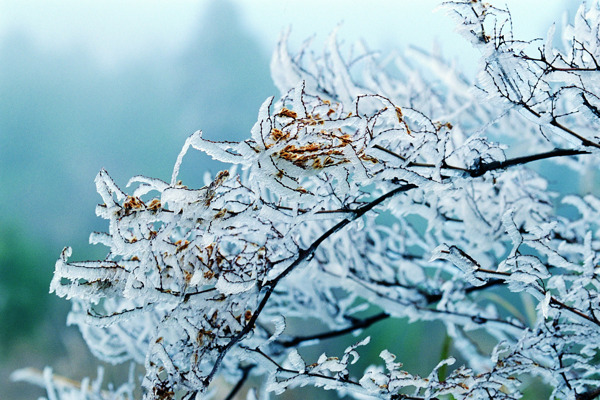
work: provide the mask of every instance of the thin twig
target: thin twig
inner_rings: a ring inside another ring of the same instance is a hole
[[[592,400],[597,398],[600,397],[600,387],[598,387],[593,390],[590,390],[583,393],[579,394],[576,395],[576,400]]]
[[[470,170],[469,173],[472,177],[477,177],[482,175],[489,171],[501,169],[505,169],[512,166],[521,165],[536,161],[557,157],[590,154],[590,152],[586,150],[570,149],[553,149],[553,150],[541,153],[513,158],[503,161],[495,161],[482,164],[477,168]]]
[[[363,319],[357,319],[353,321],[352,325],[342,329],[320,333],[319,334],[304,336],[298,336],[286,341],[281,341],[280,344],[287,348],[295,346],[305,342],[309,342],[315,340],[323,340],[337,337],[352,333],[360,329],[365,329],[378,322],[391,317],[390,313],[383,312]],[[469,294],[472,293],[502,284],[504,281],[500,279],[495,279],[487,282],[483,285],[479,286],[472,286],[465,289],[465,293]],[[438,302],[442,299],[442,293],[437,293],[435,294],[423,294],[429,306],[430,306]]]
[[[571,129],[560,123],[554,118],[550,121],[550,125],[560,129],[581,141],[581,143],[585,146],[600,148],[600,144],[593,142],[577,133]],[[528,105],[523,103],[516,103],[522,106],[528,111],[537,117],[541,117],[541,115]]]
[[[311,259],[317,249],[326,239],[366,213],[387,200],[401,193],[409,191],[418,187],[417,185],[409,183],[404,183],[374,200],[352,211],[348,217],[340,221],[317,238],[308,248],[300,250],[296,259],[283,272],[273,279],[267,282],[263,286],[265,292],[256,310],[247,324],[239,333],[232,337],[230,341],[219,353],[211,371],[204,381],[205,386],[208,386],[216,374],[226,354],[254,328],[256,321],[270,298],[277,284],[297,267],[301,264]],[[473,176],[478,176],[488,171],[507,168],[512,166],[524,164],[541,159],[567,155],[588,154],[589,152],[584,150],[556,149],[552,151],[508,160],[501,162],[492,162],[487,164],[483,164],[476,170],[469,170],[469,174]],[[459,169],[456,166],[451,168]],[[486,171],[481,173],[482,169]]]
[[[242,367],[241,366],[242,375],[241,377],[236,384],[225,398],[224,400],[232,400],[239,391],[241,389],[248,378],[251,371],[255,366],[254,364],[246,366]]]
[[[372,209],[386,200],[400,193],[416,188],[417,186],[413,184],[404,184],[357,209],[347,218],[339,222],[320,236],[306,249],[300,250],[298,256],[291,265],[275,278],[267,282],[263,286],[265,293],[256,310],[248,322],[241,331],[236,334],[219,353],[211,371],[204,380],[204,385],[208,386],[216,374],[224,358],[229,351],[253,329],[257,319],[266,305],[278,282],[286,276],[298,266],[311,258],[318,247],[323,241],[353,221],[359,218]]]
[[[599,326],[600,326],[600,321],[593,317],[591,317],[577,309],[566,304],[553,297],[554,296],[550,297],[550,303],[555,305],[566,310]]]
[[[356,320],[352,325],[342,329],[333,331],[330,331],[314,335],[306,336],[297,336],[290,340],[280,343],[287,348],[296,346],[301,343],[314,340],[321,340],[341,336],[358,330],[367,328],[375,323],[388,318],[391,315],[385,312],[382,312],[367,318]]]
[[[406,158],[388,149],[387,149],[380,145],[376,144],[373,147],[397,158],[403,161],[406,161]],[[436,168],[437,166],[433,164],[413,162],[409,162],[406,166],[411,167]],[[444,169],[455,170],[463,172],[469,172],[469,170],[465,168],[453,166],[447,164],[443,164],[441,168]]]
[[[503,161],[494,161],[487,163],[482,163],[477,167],[468,169],[460,167],[444,164],[440,167],[443,169],[453,170],[465,172],[474,177],[482,176],[489,171],[507,168],[513,166],[525,164],[535,161],[557,157],[590,154],[591,151],[574,149],[553,149],[553,150],[541,153],[513,158]],[[404,161],[407,159],[394,152],[379,145],[372,146]],[[406,167],[438,168],[433,164],[409,162]],[[586,139],[580,138],[582,140]],[[600,147],[600,145],[595,147]]]

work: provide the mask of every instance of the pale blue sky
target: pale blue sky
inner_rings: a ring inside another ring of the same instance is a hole
[[[208,0],[0,0],[0,40],[11,32],[19,31],[28,33],[41,47],[56,51],[74,46],[84,49],[108,67],[117,67],[122,63],[157,51],[166,54],[176,53],[189,44]],[[453,23],[441,12],[431,12],[439,4],[439,0],[373,0],[367,1],[329,0],[286,0],[260,0],[244,1],[238,0],[233,2],[240,12],[246,25],[262,43],[267,53],[271,52],[281,31],[292,25],[292,43],[297,43],[315,32],[317,44],[342,21],[339,37],[349,42],[363,37],[371,48],[403,47],[411,44],[430,49],[436,39],[440,43],[445,55],[468,60],[477,54],[453,30]],[[527,38],[543,36],[551,22],[561,17],[561,10],[579,2],[562,0],[509,0],[495,3],[500,6],[507,4],[511,10],[517,35]]]

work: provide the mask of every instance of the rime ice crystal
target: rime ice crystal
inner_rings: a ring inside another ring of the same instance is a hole
[[[283,97],[264,101],[249,139],[238,143],[210,141],[198,131],[187,140],[176,162],[170,183],[147,177],[133,177],[131,194],[120,189],[104,170],[95,181],[103,202],[95,212],[110,223],[108,233],[93,233],[89,241],[110,247],[105,261],[69,262],[70,249],[65,249],[57,263],[51,291],[74,302],[68,323],[77,324],[96,357],[115,363],[131,360],[146,367],[142,383],[145,398],[209,398],[209,388],[216,376],[243,383],[250,373],[265,378],[261,392],[281,393],[298,386],[313,385],[354,397],[398,398],[407,393],[421,400],[449,394],[458,399],[518,399],[530,377],[538,377],[553,388],[553,398],[590,399],[600,392],[597,357],[600,350],[599,249],[600,200],[593,196],[563,198],[581,214],[571,219],[556,215],[545,180],[525,165],[546,158],[581,173],[598,165],[598,49],[599,4],[580,8],[574,22],[563,30],[568,52],[552,48],[554,27],[542,44],[512,39],[509,12],[478,1],[451,1],[444,5],[458,21],[460,31],[482,50],[481,70],[475,87],[437,57],[414,50],[386,61],[366,51],[345,58],[333,34],[320,57],[305,49],[295,56],[289,54],[284,35],[272,60],[273,78]],[[383,319],[405,317],[413,321],[442,321],[456,351],[467,363],[440,377],[441,371],[456,363],[454,358],[443,359],[426,378],[402,370],[401,357],[379,348],[382,363],[356,374],[351,367],[370,341],[363,338],[338,357],[324,354],[316,360],[304,360],[297,348],[361,330]],[[176,180],[183,159],[190,147],[242,168],[221,171],[201,189],[189,189]],[[500,286],[527,296],[535,304],[529,321],[518,312],[506,312],[485,293]],[[304,337],[286,328],[284,318],[316,318],[330,331]],[[497,343],[491,354],[482,353],[470,331],[482,330]],[[390,73],[384,62],[394,64],[399,74]]]

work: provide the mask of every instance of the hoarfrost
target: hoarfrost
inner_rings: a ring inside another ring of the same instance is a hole
[[[232,398],[250,375],[265,382],[257,393],[250,391],[247,398],[265,397],[308,384],[355,398],[432,398],[449,395],[457,399],[519,399],[529,378],[538,377],[553,388],[553,398],[591,398],[599,393],[597,354],[600,350],[599,296],[600,200],[593,195],[568,195],[559,200],[576,208],[578,215],[567,218],[556,214],[546,180],[526,165],[537,160],[549,160],[580,175],[598,167],[600,111],[598,68],[600,5],[581,6],[573,23],[562,28],[563,50],[553,46],[559,28],[551,27],[544,41],[513,39],[510,12],[480,1],[447,1],[445,5],[463,33],[482,53],[477,82],[471,83],[436,55],[416,50],[384,58],[358,45],[346,56],[333,32],[319,55],[307,44],[295,55],[289,53],[287,33],[282,36],[271,63],[273,77],[282,97],[265,99],[247,140],[239,142],[210,141],[198,130],[187,139],[175,163],[170,183],[142,176],[132,178],[123,192],[104,169],[95,179],[102,202],[95,213],[109,223],[108,233],[92,233],[90,241],[110,248],[102,261],[70,261],[71,249],[62,250],[49,290],[73,302],[67,323],[77,325],[95,356],[115,364],[131,360],[146,369],[141,384],[145,398],[206,398],[217,376],[234,383]],[[378,348],[382,363],[356,372],[356,363],[370,338],[360,340],[337,357],[325,353],[312,363],[301,356],[297,349],[349,334],[357,335],[380,320],[407,317],[409,321],[441,321],[465,365],[445,372],[456,359],[442,359],[426,378],[402,370],[401,358]],[[204,188],[190,189],[177,179],[184,157],[193,148],[234,166],[206,179]],[[524,313],[494,292],[498,288],[521,293],[527,300]],[[59,388],[51,372],[44,373],[49,398],[81,398]],[[474,331],[485,333],[495,349],[488,353],[481,350]],[[292,327],[299,323],[326,329],[316,333],[298,333]],[[97,394],[99,385],[82,385]]]

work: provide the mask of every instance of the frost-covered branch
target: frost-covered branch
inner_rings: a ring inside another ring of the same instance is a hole
[[[566,50],[554,48],[553,29],[544,43],[513,38],[510,12],[478,1],[452,1],[443,5],[457,21],[459,29],[482,53],[480,73],[473,84],[436,56],[412,49],[401,55],[381,57],[360,45],[343,51],[334,33],[319,55],[308,45],[291,55],[284,34],[272,59],[272,75],[282,97],[265,100],[247,141],[222,142],[206,139],[200,130],[189,137],[176,161],[170,182],[141,176],[132,178],[125,192],[102,170],[95,181],[102,200],[95,213],[109,223],[108,233],[92,233],[91,242],[110,249],[105,260],[76,262],[67,247],[57,262],[50,290],[74,303],[67,322],[78,326],[94,355],[113,364],[131,360],[145,369],[141,384],[145,399],[210,398],[221,376],[233,386],[226,398],[233,398],[250,382],[262,382],[261,398],[308,384],[355,398],[414,399],[516,399],[535,378],[553,388],[552,398],[593,399],[600,386],[597,357],[600,350],[600,255],[600,200],[593,195],[549,193],[546,179],[529,167],[541,159],[582,176],[598,166],[599,135],[598,77],[600,6],[582,7],[563,33]],[[356,362],[370,344],[367,337],[348,347],[341,357],[324,355],[307,363],[297,350],[303,346],[318,346],[324,339],[343,339],[383,320],[404,319],[411,322],[439,320],[445,328],[454,357],[445,354],[427,378],[406,371],[388,350],[376,349],[382,362],[358,372]],[[233,166],[205,179],[205,187],[191,190],[178,180],[179,168],[192,148]],[[569,218],[556,214],[557,199],[577,211]],[[295,331],[291,321],[322,327],[317,331]],[[525,298],[523,307],[512,304],[515,292]],[[465,364],[446,373],[458,358]],[[491,351],[479,344],[482,335]]]

